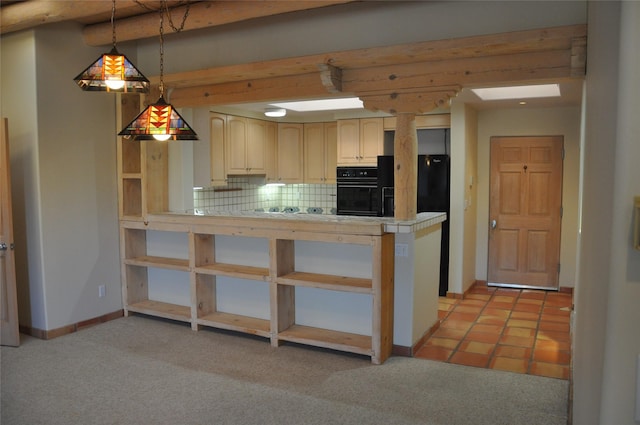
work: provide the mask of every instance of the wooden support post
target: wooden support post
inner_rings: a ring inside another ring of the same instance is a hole
[[[394,143],[394,194],[395,216],[395,220],[411,220],[416,218],[417,206],[417,136],[414,113],[398,113],[397,118]]]

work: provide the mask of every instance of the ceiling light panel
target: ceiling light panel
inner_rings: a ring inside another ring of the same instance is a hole
[[[299,112],[335,110],[354,109],[364,109],[363,103],[359,98],[355,97],[356,98],[350,98],[328,99],[293,102],[274,103],[270,105]]]
[[[472,89],[472,92],[478,96],[481,100],[496,100],[519,99],[554,97],[560,97],[560,89],[558,84],[546,84],[544,85],[538,85],[518,86],[504,87],[486,88]]]

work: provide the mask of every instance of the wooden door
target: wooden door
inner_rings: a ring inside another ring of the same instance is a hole
[[[559,136],[538,137],[491,137],[489,241],[488,282],[495,285],[554,289],[558,288],[561,218],[563,137]]]
[[[15,259],[13,247],[12,208],[11,204],[10,165],[7,119],[1,119],[0,163],[0,341],[1,345],[19,346],[19,333],[15,267]]]

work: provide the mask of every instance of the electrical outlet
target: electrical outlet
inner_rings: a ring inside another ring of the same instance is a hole
[[[408,257],[408,244],[404,244],[398,243],[399,244],[395,244],[395,256],[400,257]]]
[[[100,298],[105,297],[106,293],[106,289],[105,285],[99,285],[98,290],[98,295]]]

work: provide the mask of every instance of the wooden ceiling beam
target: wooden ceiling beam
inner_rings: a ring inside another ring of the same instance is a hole
[[[581,67],[584,74],[584,47],[586,43],[586,25],[573,25],[569,26],[445,40],[430,41],[375,48],[360,49],[242,64],[168,74],[164,76],[165,85],[177,88],[291,75],[310,73],[317,71],[318,64],[325,64],[344,71],[353,69],[372,68],[378,66],[410,64],[479,57],[499,57],[506,54],[531,53],[555,50],[575,51],[576,76],[579,76]],[[150,81],[157,83],[158,77],[150,77]]]
[[[0,8],[0,34],[8,33],[34,27],[45,24],[66,21],[77,21],[85,23],[108,22],[109,33],[111,30],[110,21],[113,1],[105,0],[84,1],[79,6],[78,1],[68,0],[30,0],[4,5]],[[116,19],[149,12],[149,11],[132,0],[116,0]],[[158,9],[160,1],[140,0],[151,9]],[[172,0],[167,3],[170,8],[179,0]],[[109,39],[104,44],[110,43],[111,35]]]
[[[189,14],[184,26],[183,31],[206,28],[263,17],[298,11],[330,6],[355,1],[350,0],[263,1],[236,0],[238,1],[203,1],[194,3],[189,6]],[[127,41],[159,36],[159,19],[158,14],[154,12],[117,21],[117,33],[118,41]],[[83,37],[86,44],[92,46],[99,46],[111,43],[112,31],[110,22],[108,22],[86,26],[83,30]],[[170,9],[173,22],[181,23],[188,6],[184,5]]]
[[[344,91],[365,94],[382,91],[393,92],[402,89],[417,89],[456,85],[463,85],[467,86],[480,84],[560,78],[568,78],[572,76],[571,59],[570,51],[552,51],[532,53],[507,55],[428,62],[342,70],[342,86]]]
[[[336,96],[329,92],[321,80],[320,73],[317,71],[313,73],[282,77],[267,78],[245,81],[224,83],[204,86],[177,88],[168,90],[168,100],[176,107],[193,107],[232,104],[247,102],[272,101],[298,99],[324,98]]]
[[[444,105],[464,87],[469,87],[510,83],[526,83],[585,77],[586,69],[586,50],[585,25],[551,29],[494,35],[352,51],[346,51],[238,65],[168,75],[164,77],[165,86],[171,89],[171,102],[178,106],[196,106],[230,104],[247,102],[329,97],[338,94],[361,97],[368,109],[382,110],[393,113],[423,113]],[[437,50],[445,45],[450,46],[456,53]],[[395,58],[393,51],[404,51],[403,59]],[[543,35],[548,43],[530,42]],[[500,48],[495,47],[500,39],[504,40]],[[461,49],[467,52],[467,56],[460,56]],[[157,78],[151,78],[152,83],[158,83]]]

